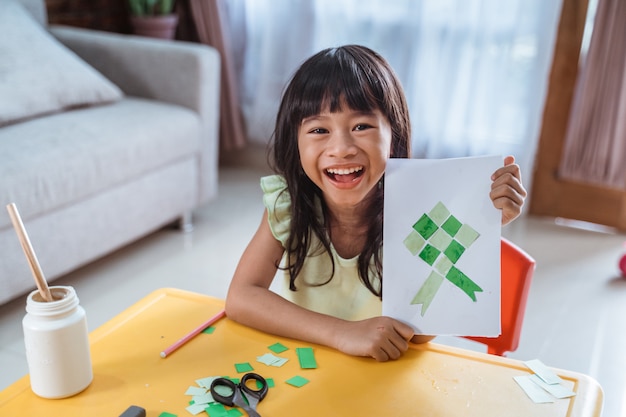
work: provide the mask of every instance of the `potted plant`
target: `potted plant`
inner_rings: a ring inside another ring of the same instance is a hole
[[[166,39],[173,39],[175,34],[177,23],[178,25],[178,16],[174,12],[174,6],[175,0],[128,0],[131,14],[131,21],[135,34]]]

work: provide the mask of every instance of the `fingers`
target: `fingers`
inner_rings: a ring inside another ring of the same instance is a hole
[[[411,343],[418,344],[420,344],[428,342],[434,339],[436,337],[434,336],[427,335],[423,335],[419,334],[421,335],[414,335],[411,339]]]
[[[515,163],[515,159],[511,156],[507,156],[504,160],[504,166],[495,171],[492,177],[492,181],[490,197],[495,207],[502,210],[502,225],[507,224],[518,216],[521,212],[527,193],[527,192],[522,184],[520,167]]]
[[[380,345],[379,349],[375,349],[372,356],[378,361],[382,361],[395,360],[401,357],[403,353],[407,350],[409,346],[408,342],[414,333],[413,329],[409,326],[398,321],[388,318],[382,318],[389,321],[385,327],[378,327],[381,332],[379,341]]]
[[[345,321],[340,322],[340,327],[337,333],[338,338],[335,346],[342,352],[358,356],[364,356],[371,357],[381,362],[398,359],[410,347],[408,342],[414,333],[413,329],[407,325],[389,317],[377,317],[355,322]]]

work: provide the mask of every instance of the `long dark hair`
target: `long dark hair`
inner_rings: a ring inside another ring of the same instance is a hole
[[[285,178],[292,203],[290,232],[286,246],[287,264],[283,268],[290,272],[290,290],[296,290],[295,281],[310,251],[312,233],[316,235],[330,256],[333,267],[332,273],[327,282],[333,278],[335,265],[330,252],[330,241],[323,222],[316,214],[316,201],[320,201],[325,211],[321,190],[305,175],[300,163],[298,145],[298,132],[303,119],[320,113],[328,105],[331,112],[340,112],[342,101],[351,109],[358,111],[368,111],[379,110],[388,120],[392,129],[391,157],[406,158],[410,156],[410,121],[405,97],[400,83],[387,61],[374,51],[356,44],[322,50],[305,61],[295,73],[284,92],[277,116],[270,157],[270,162],[275,172]],[[359,276],[366,287],[377,296],[381,296],[382,261],[381,256],[383,212],[383,182],[377,189],[367,214],[368,220],[367,242],[358,259]],[[374,270],[369,270],[373,262]]]

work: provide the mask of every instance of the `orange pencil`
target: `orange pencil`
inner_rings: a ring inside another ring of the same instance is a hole
[[[220,319],[225,316],[225,310],[223,309],[215,315],[186,335],[160,353],[161,358],[165,358],[180,347],[207,328],[216,322]]]

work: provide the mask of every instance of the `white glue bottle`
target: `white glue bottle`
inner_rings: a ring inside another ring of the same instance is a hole
[[[27,313],[23,320],[23,328],[27,359],[30,376],[31,389],[38,396],[51,399],[68,397],[83,391],[91,383],[93,376],[85,311],[79,304],[79,300],[73,286],[54,286],[49,288],[54,301],[46,302],[37,290],[31,292],[27,298],[26,309]]]

